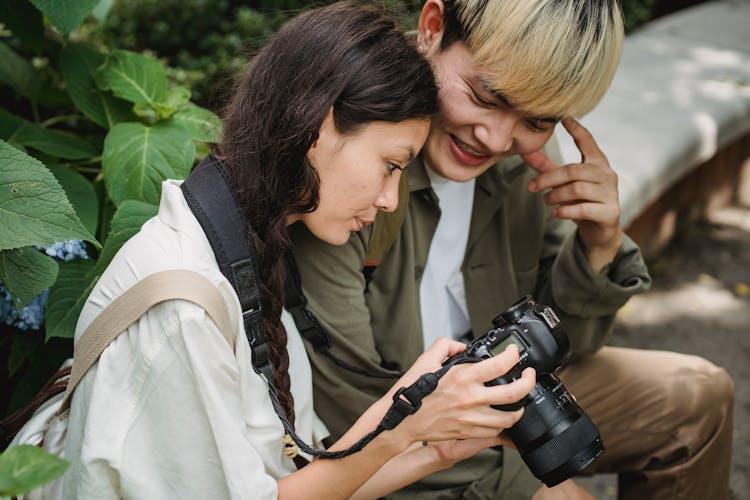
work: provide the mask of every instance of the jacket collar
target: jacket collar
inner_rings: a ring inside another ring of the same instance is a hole
[[[482,189],[490,196],[496,196],[505,192],[508,188],[511,181],[525,170],[525,165],[520,156],[516,155],[499,160],[485,172],[477,178],[477,186]],[[409,191],[414,192],[431,187],[431,183],[428,175],[421,154],[409,165],[408,172]]]

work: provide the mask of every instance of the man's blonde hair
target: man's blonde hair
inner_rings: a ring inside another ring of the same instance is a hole
[[[562,118],[587,114],[598,103],[611,83],[618,65],[624,34],[622,16],[617,0],[446,0],[446,12],[455,9],[460,35],[474,55],[474,61],[480,69],[492,76],[490,87],[506,96],[517,109],[537,116]]]

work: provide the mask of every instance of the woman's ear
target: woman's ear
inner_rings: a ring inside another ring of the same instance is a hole
[[[320,153],[321,147],[324,143],[329,143],[336,137],[333,135],[337,133],[334,121],[333,112],[333,107],[331,106],[318,131],[313,135],[313,142],[310,147],[307,154],[309,160],[315,165],[314,157]]]
[[[418,27],[417,47],[423,55],[429,56],[439,50],[445,27],[445,19],[444,14],[445,10],[445,6],[442,0],[426,0],[421,12]]]

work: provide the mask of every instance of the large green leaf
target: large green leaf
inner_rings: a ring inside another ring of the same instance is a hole
[[[222,124],[220,118],[209,110],[196,106],[192,106],[179,111],[173,116],[173,120],[180,124],[187,129],[193,139],[197,141],[215,143],[219,142],[221,138]]]
[[[16,306],[18,310],[25,305],[35,296],[52,286],[58,276],[58,266],[55,260],[37,250],[32,247],[23,247],[23,248],[0,251],[0,277],[11,294],[22,302]]]
[[[0,82],[7,84],[17,92],[33,101],[36,101],[40,87],[40,81],[35,70],[31,64],[20,56],[4,43],[0,42],[0,75]]]
[[[47,16],[48,19],[66,35],[74,29],[89,15],[99,2],[99,0],[30,0],[34,5]]]
[[[20,118],[0,109],[0,138],[12,144],[33,148],[52,156],[71,160],[86,159],[97,155],[98,151],[93,145],[77,136],[66,132],[50,130]]]
[[[163,103],[167,100],[168,88],[166,72],[159,62],[151,58],[132,52],[120,50],[116,50],[108,55],[103,66],[98,69],[95,75],[96,82],[101,90],[111,90],[116,96],[134,103],[152,107],[157,103]]]
[[[67,461],[50,454],[38,447],[31,445],[19,445],[10,448],[0,455],[0,496],[9,497],[28,492],[45,484],[62,475],[69,465]]]
[[[162,182],[167,178],[180,179],[185,178],[190,171],[195,154],[195,147],[186,129],[170,120],[149,127],[139,123],[121,123],[114,126],[105,138],[103,158],[103,173],[109,195],[116,205],[128,199],[142,200],[155,205],[159,202]]]
[[[44,32],[43,19],[41,13],[30,3],[26,0],[16,0],[10,1],[0,2],[0,22],[4,23],[6,27],[12,31],[13,35],[19,38],[25,46],[30,48],[37,53],[40,53],[44,44]]]
[[[98,200],[92,184],[82,175],[64,166],[54,165],[49,165],[48,167],[62,187],[83,225],[91,234],[95,234],[97,228],[98,216]]]
[[[144,202],[129,200],[122,203],[113,217],[107,239],[97,262],[79,259],[60,264],[60,271],[57,281],[50,291],[46,314],[46,326],[47,338],[55,337],[72,338],[79,315],[93,287],[122,245],[136,233],[146,221],[156,215],[158,207]]]
[[[158,211],[158,206],[144,202],[133,200],[126,200],[119,206],[112,219],[109,232],[96,265],[90,277],[98,277],[109,264],[116,253],[125,242],[138,232],[145,222],[156,215]]]
[[[163,103],[154,102],[153,106],[159,117],[162,119],[171,117],[176,111],[184,107],[190,100],[191,93],[189,88],[182,86],[177,86],[168,89],[167,96]]]
[[[87,116],[96,123],[105,128],[111,128],[114,124],[131,119],[132,114],[129,110],[133,106],[126,101],[118,99],[99,89],[96,85],[94,75],[98,67],[104,63],[106,56],[86,46],[73,44],[69,44],[61,51],[60,62],[60,68],[69,94],[76,106]]]
[[[0,250],[17,248],[34,245],[46,246],[55,242],[76,239],[89,241],[99,246],[95,239],[81,223],[63,190],[50,171],[37,160],[14,148],[4,141],[0,140]]]
[[[90,274],[96,264],[93,260],[81,259],[75,259],[68,262],[61,263],[57,280],[50,290],[45,317],[46,329],[46,340],[54,337],[73,338],[77,321],[84,304],[99,276],[91,278]]]

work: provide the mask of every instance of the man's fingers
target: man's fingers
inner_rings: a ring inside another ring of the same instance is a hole
[[[532,191],[536,192],[577,181],[584,181],[596,183],[604,181],[603,176],[599,168],[595,165],[583,164],[567,164],[565,166],[539,174],[531,183],[530,188]]]
[[[538,172],[544,172],[558,168],[558,164],[550,159],[543,150],[539,150],[532,153],[522,156],[523,160],[533,169]]]
[[[601,150],[590,132],[574,118],[568,118],[561,122],[573,139],[576,146],[581,153],[583,162],[587,162],[599,158],[604,158],[605,156]]]

